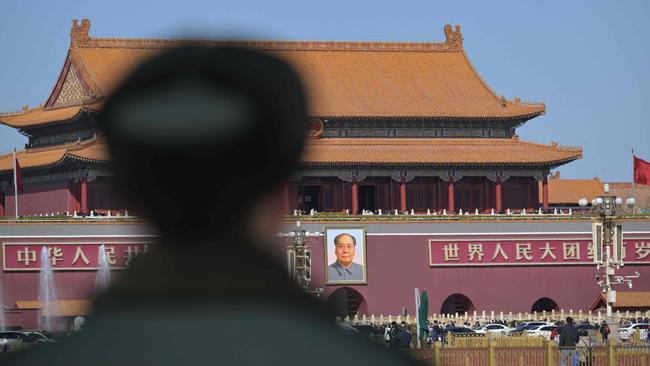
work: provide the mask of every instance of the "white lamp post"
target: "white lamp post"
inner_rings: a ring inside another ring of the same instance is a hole
[[[288,237],[292,238],[292,246],[287,247],[287,255],[289,268],[291,276],[298,284],[304,290],[317,296],[324,291],[322,288],[314,289],[310,289],[311,277],[311,252],[309,247],[304,243],[308,237],[317,237],[324,235],[320,232],[310,232],[302,229],[299,219],[296,223],[296,229],[287,233],[277,233],[281,237]]]
[[[593,238],[592,243],[594,261],[598,271],[603,268],[604,274],[597,273],[596,278],[598,284],[606,294],[607,312],[607,322],[613,335],[617,334],[618,322],[612,318],[612,306],[616,301],[616,293],[613,289],[613,285],[626,284],[632,289],[632,280],[641,276],[638,272],[631,276],[616,276],[616,270],[624,266],[623,251],[623,235],[622,224],[617,221],[618,215],[627,211],[623,205],[623,199],[609,194],[609,185],[605,184],[604,189],[605,194],[592,200],[591,212],[595,213],[592,229]],[[577,202],[583,210],[587,205],[588,201],[585,197]],[[634,204],[634,199],[629,197],[626,201],[628,208]]]

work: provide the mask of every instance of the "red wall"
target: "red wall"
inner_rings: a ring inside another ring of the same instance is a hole
[[[367,314],[382,315],[399,315],[403,307],[407,308],[410,314],[414,314],[414,287],[428,292],[430,313],[439,313],[446,298],[455,293],[461,293],[469,298],[480,315],[481,310],[500,312],[530,312],[534,303],[542,297],[548,297],[555,301],[561,310],[588,311],[600,290],[595,281],[596,267],[591,265],[479,267],[430,267],[427,243],[432,237],[427,235],[387,236],[367,235],[367,285],[346,285],[358,291],[364,298]],[[324,263],[323,238],[309,238],[309,244],[312,248],[312,287],[325,289],[323,295],[324,299],[335,290],[343,286],[324,286]],[[628,276],[638,270],[642,277],[634,281],[634,291],[650,291],[650,265],[626,266],[619,272]],[[627,286],[619,286],[618,291],[627,291]]]
[[[539,298],[547,297],[555,301],[561,310],[587,311],[599,292],[594,277],[596,270],[594,265],[460,267],[430,267],[428,244],[435,234],[408,234],[424,224],[432,232],[441,231],[442,226],[452,224],[438,224],[399,223],[386,225],[389,234],[379,232],[368,224],[366,262],[368,283],[364,285],[346,285],[360,293],[365,298],[360,308],[360,313],[380,315],[398,315],[405,306],[410,314],[414,314],[413,291],[415,287],[428,292],[430,313],[439,313],[445,299],[456,292],[469,297],[477,311],[528,312]],[[36,328],[38,312],[29,310],[15,311],[16,300],[38,300],[39,271],[1,271],[0,276],[3,303],[8,309],[6,316],[8,325],[21,325],[26,328]],[[93,295],[96,271],[56,271],[54,275],[60,300],[90,299]],[[341,286],[325,286],[324,281],[324,271],[326,267],[324,256],[323,237],[306,240],[312,251],[312,287],[324,288],[323,299]],[[634,270],[641,272],[641,278],[634,281],[634,290],[650,291],[650,262],[646,265],[627,265],[618,273],[626,275],[633,274]],[[286,247],[290,242],[288,238],[279,241],[269,249],[281,261],[282,265],[286,265]],[[52,244],[73,240],[69,238],[38,237],[21,240]],[[27,235],[34,235],[38,225],[10,225]],[[91,227],[89,238],[73,238],[79,241],[104,242],[109,239],[92,238],[99,229]],[[79,230],[92,225],[71,225],[69,235],[79,235]],[[115,234],[125,229],[117,225],[111,225],[105,233]],[[447,234],[465,238],[473,229],[468,226],[462,230],[463,234]],[[549,221],[546,230],[554,230],[563,224]],[[501,223],[486,223],[507,230],[514,230]],[[323,229],[323,224],[310,224],[310,230]],[[11,228],[0,226],[0,236]],[[125,238],[110,237],[116,242]],[[539,233],[540,238],[552,234]],[[625,291],[627,287],[618,287],[618,291]],[[581,231],[580,236],[590,235]],[[119,271],[114,271],[112,275],[119,275]],[[105,230],[110,225],[101,225]],[[510,223],[514,227],[520,224]]]
[[[25,329],[38,329],[39,310],[21,310],[16,308],[16,301],[33,301],[39,299],[39,287],[40,271],[7,271],[3,269],[0,273],[0,282],[2,290],[0,298],[6,308],[5,319],[7,326],[21,326]],[[93,298],[95,290],[95,281],[97,270],[79,271],[53,271],[53,278],[58,300],[84,300]],[[119,238],[104,239],[90,238],[40,238],[33,238],[19,239],[27,243],[41,243],[49,245],[73,241],[84,242],[93,242],[108,243],[123,240]],[[112,277],[119,276],[120,270],[113,270]],[[0,242],[12,241],[17,239],[4,239],[0,238]],[[76,232],[72,231],[68,234],[74,236]],[[0,225],[0,236],[3,232]]]
[[[30,215],[49,214],[58,212],[73,211],[73,203],[75,199],[73,195],[70,191],[69,181],[65,180],[60,181],[23,184],[23,193],[19,193],[18,204],[19,202],[19,214],[22,216]],[[13,186],[9,186],[5,191],[5,216],[15,216],[15,198]]]

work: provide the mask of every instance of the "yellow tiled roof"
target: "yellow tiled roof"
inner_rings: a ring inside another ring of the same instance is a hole
[[[89,104],[85,104],[60,108],[50,109],[40,106],[17,113],[5,114],[0,114],[0,122],[15,128],[27,127],[46,123],[64,121],[72,119],[82,111],[86,110],[91,111],[99,111],[103,103],[92,100]]]
[[[496,95],[481,78],[473,67],[463,49],[460,30],[445,26],[446,41],[441,43],[427,42],[415,43],[401,42],[245,41],[196,41],[204,45],[235,45],[263,50],[285,59],[293,64],[305,83],[310,102],[310,116],[329,118],[451,118],[474,119],[483,118],[524,120],[545,113],[544,104],[526,104],[518,100],[508,101]],[[185,43],[175,40],[91,38],[88,33],[91,23],[86,20],[81,25],[75,24],[71,32],[72,40],[69,55],[74,68],[94,99],[102,98],[112,91],[139,62],[157,53]],[[16,127],[35,125],[71,118],[78,110],[78,106],[68,108],[33,111],[28,115],[0,116],[0,122]]]
[[[557,165],[581,158],[583,152],[580,148],[538,144],[521,141],[517,138],[507,139],[447,138],[414,138],[327,138],[318,140],[308,140],[305,152],[300,163],[310,165],[439,165]]]
[[[91,301],[87,300],[54,300],[51,309],[52,309],[51,314],[45,314],[48,316],[61,316],[65,317],[80,316],[84,316],[89,315],[91,308]],[[37,300],[20,300],[16,302],[16,308],[23,310],[40,310],[42,307],[42,302]]]
[[[592,179],[548,179],[549,204],[570,204],[577,205],[577,203],[580,199],[585,198],[589,201],[596,197],[604,194],[603,185],[598,178]],[[539,190],[540,194],[540,204],[542,201],[542,187],[540,182]]]
[[[71,144],[59,145],[43,148],[28,149],[24,151],[18,151],[16,157],[22,169],[39,167],[58,164],[69,158],[79,160],[93,162],[109,162],[110,158],[108,154],[106,143],[101,139],[95,139],[78,144]],[[9,171],[13,169],[13,154],[0,155],[0,172],[5,171]]]
[[[616,291],[616,301],[613,308],[650,308],[650,291]],[[592,310],[594,310],[602,303],[606,303],[607,299],[606,294],[600,293],[592,305]]]

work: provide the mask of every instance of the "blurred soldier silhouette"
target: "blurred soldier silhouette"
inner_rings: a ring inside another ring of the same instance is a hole
[[[277,229],[266,219],[276,216],[273,209],[275,193],[295,167],[303,147],[303,128],[306,118],[306,101],[300,81],[290,66],[276,57],[257,51],[232,47],[209,48],[187,46],[158,55],[140,65],[106,102],[102,115],[113,161],[115,189],[140,213],[152,222],[160,235],[156,249],[132,261],[131,265],[95,303],[93,316],[86,323],[84,331],[59,343],[28,351],[15,359],[16,364],[49,365],[177,365],[181,364],[260,365],[389,365],[410,364],[401,358],[363,339],[341,333],[324,315],[321,304],[298,288],[290,279],[285,269],[262,250],[264,237],[271,240]]]

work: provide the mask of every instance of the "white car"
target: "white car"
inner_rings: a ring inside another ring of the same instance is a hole
[[[551,332],[555,329],[557,329],[557,326],[553,325],[538,325],[531,328],[525,330],[525,334],[528,336],[537,337],[543,337],[548,340],[550,339]]]
[[[619,329],[619,339],[623,340],[627,340],[631,338],[638,328],[640,331],[640,339],[647,339],[648,335],[648,329],[650,325],[647,323],[634,323]]]
[[[509,332],[513,330],[514,329],[502,324],[498,324],[494,323],[496,324],[488,324],[482,325],[474,329],[474,331],[478,334],[497,333],[504,334]]]
[[[39,332],[31,331],[0,331],[0,352],[8,352],[21,350],[35,344],[42,343],[55,342]]]
[[[541,321],[535,321],[533,322],[528,322],[520,323],[517,327],[513,329],[510,333],[514,333],[516,334],[521,333],[522,335],[526,333],[526,330],[531,329],[534,327],[539,326],[549,325],[553,325],[553,324]]]

